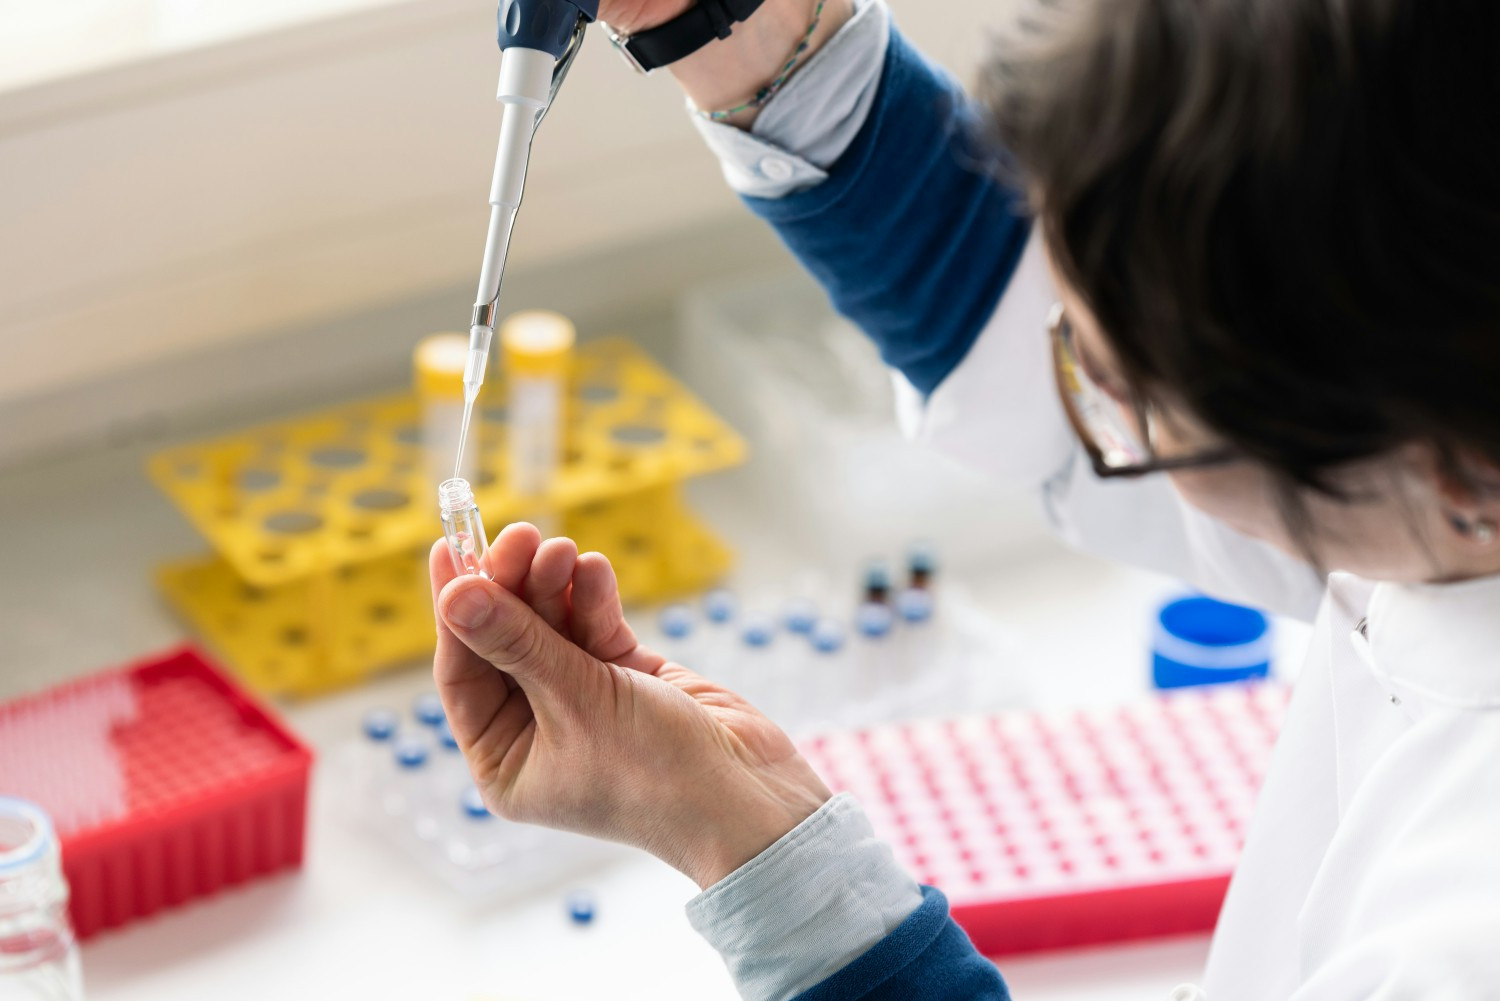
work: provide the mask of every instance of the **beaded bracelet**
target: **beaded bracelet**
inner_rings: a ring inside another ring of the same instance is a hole
[[[711,111],[695,110],[698,115],[711,121],[722,122],[744,111],[761,108],[771,100],[786,83],[799,59],[809,48],[812,37],[818,28],[826,0],[818,0],[809,26],[795,49],[776,77],[768,84],[757,91],[753,97],[744,103],[730,109]]]

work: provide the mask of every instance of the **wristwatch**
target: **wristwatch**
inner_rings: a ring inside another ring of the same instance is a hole
[[[764,0],[699,0],[696,4],[677,17],[658,26],[630,35],[623,35],[604,22],[599,22],[616,49],[631,66],[641,73],[646,74],[686,57],[714,40],[728,38],[735,24],[749,18]]]

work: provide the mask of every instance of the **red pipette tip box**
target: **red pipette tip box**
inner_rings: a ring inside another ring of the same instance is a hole
[[[1285,686],[1262,683],[1187,689],[1124,708],[1063,713],[1025,713],[896,724],[824,735],[807,742],[803,750],[832,789],[854,793],[909,872],[948,895],[953,916],[984,955],[996,956],[1211,930],[1215,923],[1288,698]]]
[[[190,645],[158,657],[83,678],[0,706],[0,791],[36,802],[50,814],[59,837],[64,872],[70,886],[72,922],[81,938],[270,872],[301,865],[311,753],[268,709]]]

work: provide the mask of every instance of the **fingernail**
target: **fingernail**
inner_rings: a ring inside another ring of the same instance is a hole
[[[474,629],[483,625],[489,617],[495,605],[483,587],[475,586],[462,591],[449,603],[447,619],[453,624],[466,629]]]

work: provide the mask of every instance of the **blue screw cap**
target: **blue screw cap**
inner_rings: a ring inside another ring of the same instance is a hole
[[[428,758],[428,750],[426,742],[418,737],[407,736],[397,740],[394,747],[394,755],[396,763],[402,768],[407,769],[419,768],[425,764]]]
[[[791,632],[804,635],[810,634],[817,620],[817,608],[815,603],[809,599],[803,598],[795,598],[788,601],[783,611],[783,620],[786,628]]]
[[[436,693],[425,693],[414,700],[412,708],[413,714],[417,721],[428,726],[437,726],[445,720],[445,716],[441,700]]]
[[[772,643],[775,633],[775,624],[769,617],[761,616],[748,618],[742,632],[742,640],[748,646],[755,648],[763,648],[768,646]]]
[[[456,752],[459,750],[459,745],[451,727],[445,719],[436,727],[436,731],[439,743],[445,750]]]
[[[661,611],[659,619],[659,627],[664,635],[672,639],[683,639],[693,632],[694,620],[692,611],[688,606],[681,604],[674,604],[666,607]]]
[[[482,796],[477,787],[470,786],[460,795],[460,807],[464,815],[472,819],[487,819],[493,816],[483,801]]]
[[[398,716],[394,711],[384,708],[377,708],[366,713],[362,721],[362,731],[369,740],[382,742],[390,740],[395,734],[398,727]]]
[[[844,628],[834,619],[821,619],[815,625],[811,633],[810,637],[813,648],[820,653],[829,654],[839,651],[844,643]]]
[[[583,890],[577,890],[568,894],[566,904],[570,919],[577,925],[587,925],[593,921],[596,913],[596,903],[592,894]]]
[[[735,613],[737,603],[734,594],[726,589],[716,589],[707,593],[703,600],[704,614],[710,622],[722,624],[731,620]]]

